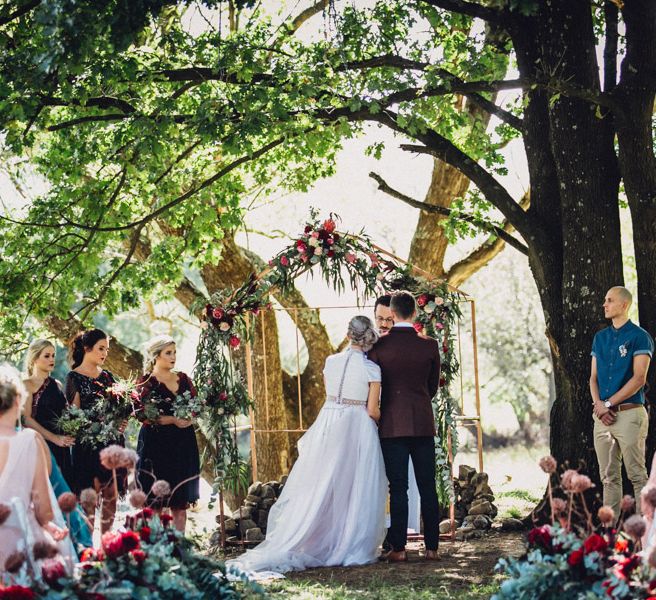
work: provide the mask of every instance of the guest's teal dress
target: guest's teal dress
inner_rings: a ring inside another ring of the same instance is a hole
[[[80,553],[80,547],[93,547],[92,535],[84,518],[81,508],[78,503],[75,510],[70,515],[68,521],[70,537],[76,550]],[[50,481],[56,497],[66,492],[70,492],[71,490],[61,472],[51,451],[52,461],[52,468],[50,476]]]

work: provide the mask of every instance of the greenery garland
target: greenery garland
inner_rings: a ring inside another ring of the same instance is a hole
[[[363,231],[356,235],[337,232],[336,215],[322,221],[313,210],[310,219],[296,240],[272,259],[267,270],[258,276],[254,274],[238,289],[221,291],[213,295],[203,311],[203,328],[198,345],[195,377],[199,394],[206,408],[203,424],[210,439],[215,440],[216,487],[226,487],[235,473],[242,472],[234,430],[236,419],[239,415],[246,415],[253,403],[247,392],[246,382],[233,353],[252,333],[248,315],[257,315],[261,310],[270,308],[269,296],[274,287],[284,294],[292,289],[298,276],[316,267],[327,284],[340,293],[346,288],[344,273],[349,284],[363,300],[404,288],[417,297],[418,309],[415,329],[438,340],[442,362],[440,388],[433,401],[438,439],[436,462],[440,500],[445,504],[452,498],[452,488],[447,457],[447,436],[450,431],[454,453],[457,446],[455,423],[455,403],[449,392],[449,387],[461,368],[455,350],[457,322],[462,316],[459,306],[465,295],[450,289],[446,283],[415,276],[410,266],[388,256],[375,246]]]

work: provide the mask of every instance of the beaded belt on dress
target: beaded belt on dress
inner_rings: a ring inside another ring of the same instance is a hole
[[[358,406],[367,406],[367,400],[356,400],[344,398],[343,397],[338,400],[337,396],[327,395],[327,401],[333,402],[337,404],[351,405]]]

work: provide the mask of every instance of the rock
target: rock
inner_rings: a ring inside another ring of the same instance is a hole
[[[231,518],[225,518],[224,522],[225,526],[225,529],[226,533],[233,533],[237,531],[238,529],[237,521]],[[220,516],[217,516],[216,520],[220,527]]]
[[[488,474],[484,472],[476,473],[472,476],[470,481],[470,485],[474,487],[478,487],[483,485],[487,485],[489,479]]]
[[[257,523],[256,523],[251,519],[242,519],[239,524],[239,528],[243,536],[248,530],[255,528],[257,528]]]
[[[210,547],[216,547],[220,546],[221,542],[221,530],[219,529],[213,532],[211,536],[209,541]]]
[[[474,522],[476,518],[481,515],[469,515],[464,518],[462,522],[461,527],[473,527],[475,528]]]
[[[473,525],[476,529],[480,530],[484,530],[489,529],[492,523],[492,519],[491,519],[485,515],[476,515],[473,521]]]
[[[505,518],[501,520],[500,527],[502,531],[520,531],[526,528],[525,527],[522,521],[518,519],[514,518]]]
[[[458,540],[462,541],[467,539],[468,534],[472,533],[476,529],[473,527],[461,527],[456,530],[455,537],[455,539]]]
[[[474,530],[465,536],[465,539],[469,540],[470,539],[480,539],[484,537],[485,535],[485,531],[481,530]]]
[[[451,532],[451,523],[450,519],[446,519],[441,522],[440,521],[439,530],[440,534],[446,534]],[[457,522],[455,523],[456,527],[458,526]]]
[[[488,501],[483,501],[476,505],[471,506],[469,510],[469,515],[489,515],[494,512],[494,508],[492,504]]]
[[[232,513],[231,518],[235,520],[250,519],[253,513],[253,507],[245,507],[243,506],[238,509]]]
[[[277,497],[280,486],[280,483],[274,480],[267,482],[265,485],[272,487]]]
[[[245,540],[249,542],[258,542],[264,540],[264,535],[259,527],[254,527],[246,530],[245,536]]]
[[[258,481],[255,481],[248,489],[248,495],[260,496],[262,487],[262,483]]]
[[[472,467],[465,465],[460,465],[459,467],[458,478],[462,486],[463,481],[465,485],[469,483],[474,475],[476,474],[476,469]]]
[[[285,485],[288,478],[288,475],[283,475],[280,480],[280,486],[284,486]]]
[[[490,501],[488,501],[484,499],[477,498],[473,500],[472,501],[469,508],[471,509],[472,508],[479,505]]]
[[[268,520],[269,511],[267,510],[259,510],[258,512],[258,516],[257,521],[260,528],[265,529],[266,529]]]
[[[260,504],[260,508],[268,511],[275,503],[275,499],[271,498],[263,498]]]
[[[257,495],[251,494],[247,495],[244,501],[244,502],[248,502],[252,503],[256,505],[260,502],[262,494],[261,493]],[[263,486],[260,488],[262,489],[265,487]]]
[[[266,484],[262,486],[261,493],[261,497],[267,499],[276,497],[276,495],[275,491],[273,487]]]

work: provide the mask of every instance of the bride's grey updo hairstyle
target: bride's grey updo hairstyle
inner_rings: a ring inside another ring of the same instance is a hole
[[[352,342],[362,347],[364,351],[369,351],[379,339],[379,335],[375,329],[371,320],[367,316],[359,315],[352,318],[348,325],[347,336]]]

